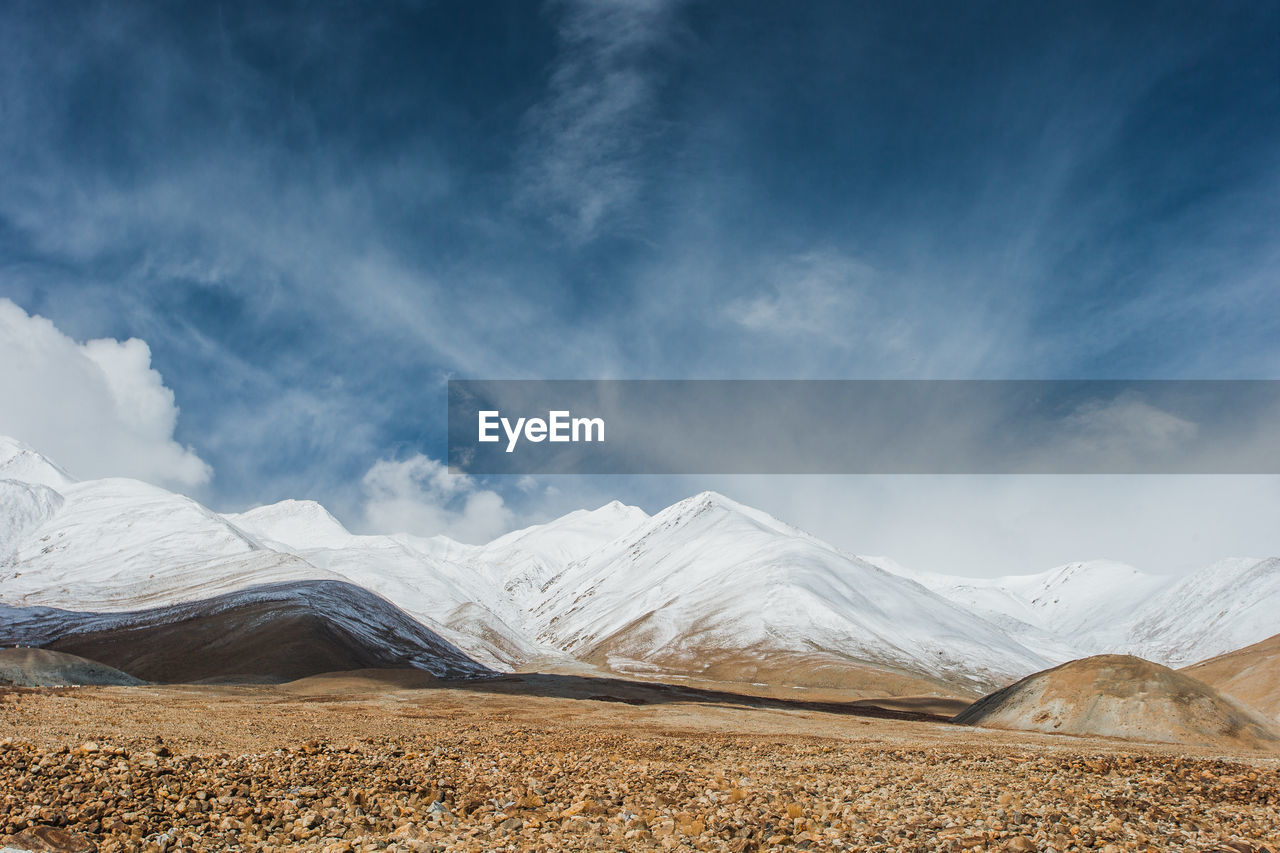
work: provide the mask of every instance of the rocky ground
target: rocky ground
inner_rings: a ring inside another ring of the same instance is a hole
[[[1280,849],[1280,765],[1274,757],[1140,746],[1121,742],[974,730],[938,722],[868,718],[810,710],[664,701],[647,704],[448,688],[346,690],[192,687],[13,689],[0,693],[0,839],[18,848],[76,850],[637,850],[1118,851],[1255,851]]]

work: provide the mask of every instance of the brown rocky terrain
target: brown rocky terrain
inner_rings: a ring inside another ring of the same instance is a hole
[[[1204,745],[1227,749],[1280,750],[1280,736],[1264,719],[1197,679],[1143,659],[1124,655],[1101,655],[1070,662],[1032,675],[978,701],[955,717],[957,723],[993,728],[1108,737],[1169,743]]]
[[[443,683],[419,673],[374,672],[328,675],[277,687],[172,686],[5,690],[0,705],[0,838],[29,849],[168,850],[631,850],[1120,851],[1259,851],[1280,845],[1280,761],[1257,754],[997,731],[952,725],[922,713],[870,716],[782,702],[586,679]]]
[[[1213,686],[1225,694],[1261,712],[1273,722],[1280,722],[1280,634],[1252,645],[1184,668],[1183,672]]]
[[[737,691],[760,692],[798,688],[814,691],[827,691],[844,695],[904,696],[925,695],[964,696],[971,700],[981,697],[985,691],[982,687],[953,679],[933,678],[847,657],[833,652],[818,650],[806,653],[749,646],[741,649],[713,649],[702,647],[663,652],[647,657],[645,662],[664,678],[679,677],[703,683],[715,683]],[[614,657],[610,645],[582,654],[581,660],[603,671],[615,671],[623,677],[631,677],[633,673],[609,668]]]

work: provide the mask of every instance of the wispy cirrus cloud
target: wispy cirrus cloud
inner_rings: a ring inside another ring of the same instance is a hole
[[[643,192],[662,133],[657,107],[664,69],[663,54],[670,52],[671,29],[680,0],[560,0],[551,6],[557,16],[558,53],[543,99],[528,112],[525,120],[526,136],[518,157],[521,168],[516,202],[523,208],[548,215],[572,242],[589,241],[603,226],[624,214]]]
[[[871,267],[835,251],[827,249],[808,252],[774,264],[760,293],[731,301],[724,307],[727,318],[748,331],[777,336],[803,335],[818,336],[838,346],[850,344],[850,328],[866,329],[873,309],[872,292],[876,283],[876,273]]]

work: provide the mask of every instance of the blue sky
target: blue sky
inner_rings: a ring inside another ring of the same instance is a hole
[[[178,412],[164,437],[164,406],[143,431],[177,446],[160,462],[120,450],[115,471],[170,481],[221,510],[298,496],[322,500],[353,528],[464,526],[471,536],[615,496],[653,509],[706,486],[752,501],[853,550],[893,550],[943,570],[949,557],[971,570],[1109,553],[1159,571],[1175,553],[1201,556],[1270,548],[1280,490],[1273,479],[1043,483],[777,478],[761,481],[639,478],[447,483],[430,463],[443,457],[447,378],[1280,378],[1280,5],[1276,3],[717,3],[664,0],[543,3],[6,3],[0,14],[0,293],[25,313],[8,328],[18,337],[37,314],[72,341],[141,339]],[[9,430],[53,456],[91,455],[95,436],[67,397],[11,379],[34,397],[13,398]],[[1098,510],[1099,492],[1199,538],[1152,549],[1170,530]],[[1006,506],[1027,504],[1043,529],[1032,535]],[[1262,509],[1231,521],[1224,494]],[[1003,520],[975,533],[974,505]],[[915,542],[922,524],[933,530],[927,550]]]

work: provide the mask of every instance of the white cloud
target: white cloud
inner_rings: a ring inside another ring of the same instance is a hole
[[[151,366],[151,352],[144,340],[97,339],[81,344],[66,336],[44,317],[30,316],[11,300],[0,298],[0,432],[28,443],[79,478],[126,476],[174,487],[196,486],[208,481],[212,470],[193,450],[178,443],[173,438],[178,412],[173,393]]]
[[[512,524],[513,514],[498,493],[480,488],[471,476],[450,474],[446,465],[420,453],[402,461],[378,460],[364,475],[362,482],[365,498],[365,525],[371,531],[390,533],[409,533],[421,536],[443,534],[458,541],[476,544],[484,543],[509,530]]]

